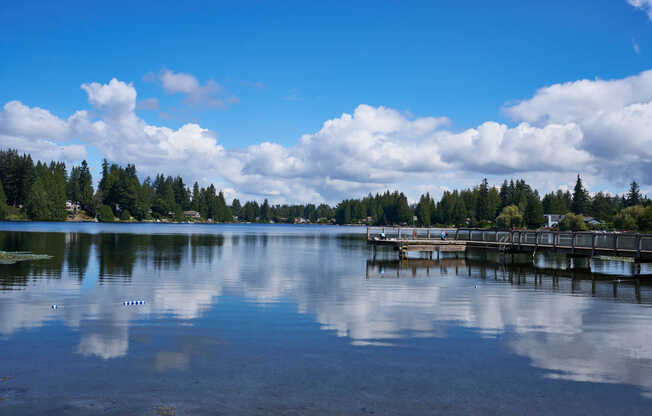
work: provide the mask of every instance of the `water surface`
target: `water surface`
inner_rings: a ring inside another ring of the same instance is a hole
[[[0,414],[154,415],[173,410],[178,414],[362,414],[648,414],[652,409],[652,296],[651,286],[623,283],[614,288],[609,279],[582,269],[588,266],[603,273],[629,274],[627,263],[594,261],[567,272],[565,259],[554,256],[536,258],[538,267],[526,264],[500,265],[493,257],[471,252],[468,258],[412,259],[399,264],[395,253],[379,251],[374,259],[361,228],[275,225],[217,225],[0,223],[0,249],[50,254],[50,260],[0,265]],[[132,300],[145,301],[140,305],[123,305]]]

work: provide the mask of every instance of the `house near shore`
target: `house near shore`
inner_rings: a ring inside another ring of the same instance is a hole
[[[551,228],[557,227],[558,226],[560,221],[564,218],[564,215],[558,214],[544,214],[545,222],[546,227]]]
[[[189,210],[187,211],[183,211],[183,216],[188,218],[195,219],[201,219],[201,216],[199,212],[193,210]]]
[[[585,224],[595,227],[604,225],[604,222],[596,218],[588,216],[584,217]]]
[[[549,228],[553,228],[558,227],[560,222],[566,217],[562,214],[544,214],[545,222],[545,226]],[[601,220],[590,216],[586,216],[582,218],[584,218],[584,222],[588,225],[592,227],[598,227],[606,224]]]
[[[67,200],[65,204],[66,210],[69,212],[73,212],[80,211],[81,209],[80,203]]]

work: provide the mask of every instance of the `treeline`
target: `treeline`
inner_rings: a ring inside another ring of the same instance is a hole
[[[297,222],[308,221],[312,223],[328,223],[334,216],[333,210],[328,204],[321,204],[317,206],[313,204],[301,205],[270,205],[266,198],[261,205],[256,201],[249,201],[242,205],[238,199],[234,199],[231,206],[233,215],[239,220],[249,222],[287,222],[292,223]]]
[[[222,191],[211,185],[201,188],[196,181],[191,188],[179,177],[159,175],[139,181],[135,165],[120,166],[103,161],[100,181],[96,190],[86,161],[72,168],[69,175],[63,162],[34,162],[29,154],[20,154],[15,150],[0,150],[0,219],[64,220],[79,213],[101,221],[160,220],[200,220],[220,222],[243,221],[249,222],[316,223],[476,227],[513,228],[537,228],[545,225],[544,213],[565,215],[559,224],[560,228],[585,229],[589,227],[584,218],[593,217],[598,220],[589,223],[594,228],[652,231],[652,205],[634,180],[626,194],[614,196],[600,192],[591,195],[584,186],[579,174],[573,192],[559,190],[542,196],[522,179],[506,181],[498,188],[489,186],[487,179],[472,188],[444,192],[438,202],[427,193],[421,196],[417,204],[410,205],[405,195],[397,191],[344,200],[333,208],[326,204],[271,205],[268,201],[248,201],[243,204],[237,199],[228,204]]]
[[[444,192],[439,200],[435,201],[428,192],[421,196],[417,204],[409,206],[405,195],[399,192],[371,195],[358,199],[343,200],[335,209],[335,219],[338,224],[356,223],[378,225],[403,225],[455,227],[508,228],[538,228],[545,225],[544,214],[557,214],[565,216],[559,223],[560,229],[585,230],[590,228],[605,229],[618,229],[636,231],[652,231],[652,205],[649,199],[641,194],[639,186],[634,180],[628,192],[620,196],[613,196],[599,192],[591,196],[578,174],[574,192],[560,190],[541,196],[534,188],[521,179],[504,181],[500,188],[490,187],[486,178],[474,188]],[[589,216],[596,220],[587,223]]]
[[[411,224],[422,226],[455,226],[486,227],[495,220],[503,208],[514,204],[522,213],[522,225],[537,227],[543,224],[543,207],[538,192],[521,180],[508,182],[506,180],[500,190],[489,186],[485,178],[481,184],[471,189],[445,191],[438,202],[427,193],[422,195],[416,205],[410,206],[404,194],[399,192],[369,195],[360,200],[343,200],[335,209],[336,223],[366,223],[378,225]]]
[[[333,219],[334,211],[329,205],[270,205],[266,199],[261,205],[256,201],[248,201],[243,206],[237,198],[229,205],[225,199],[224,193],[212,184],[207,187],[200,187],[196,181],[190,189],[180,176],[175,177],[159,174],[152,180],[149,176],[141,182],[137,175],[136,166],[129,164],[125,167],[103,160],[101,177],[96,191],[93,186],[93,179],[86,160],[72,168],[69,175],[63,162],[34,163],[30,155],[20,154],[15,150],[0,150],[0,218],[61,221],[77,213],[102,221],[159,220],[185,221],[189,219],[222,222],[242,221],[253,222],[317,222],[328,223]]]

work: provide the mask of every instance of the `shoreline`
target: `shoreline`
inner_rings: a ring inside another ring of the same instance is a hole
[[[296,226],[322,226],[345,227],[366,227],[371,225],[361,224],[339,224],[317,223],[291,223],[273,222],[269,223],[259,222],[192,222],[181,222],[167,221],[163,222],[151,221],[121,221],[105,222],[93,220],[69,220],[71,219],[57,221],[53,220],[17,220],[5,219],[0,221],[0,223],[4,222],[9,223],[68,223],[83,224],[87,223],[92,224],[118,224],[122,225],[137,224],[158,224],[163,225],[167,224],[172,225],[229,225],[273,225]],[[387,225],[384,227],[399,227],[395,226]]]

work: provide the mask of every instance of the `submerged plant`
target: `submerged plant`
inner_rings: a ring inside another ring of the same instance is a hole
[[[52,258],[52,256],[43,254],[35,254],[28,252],[8,252],[0,250],[0,264],[13,264],[17,262],[23,261],[36,260],[46,260]]]

